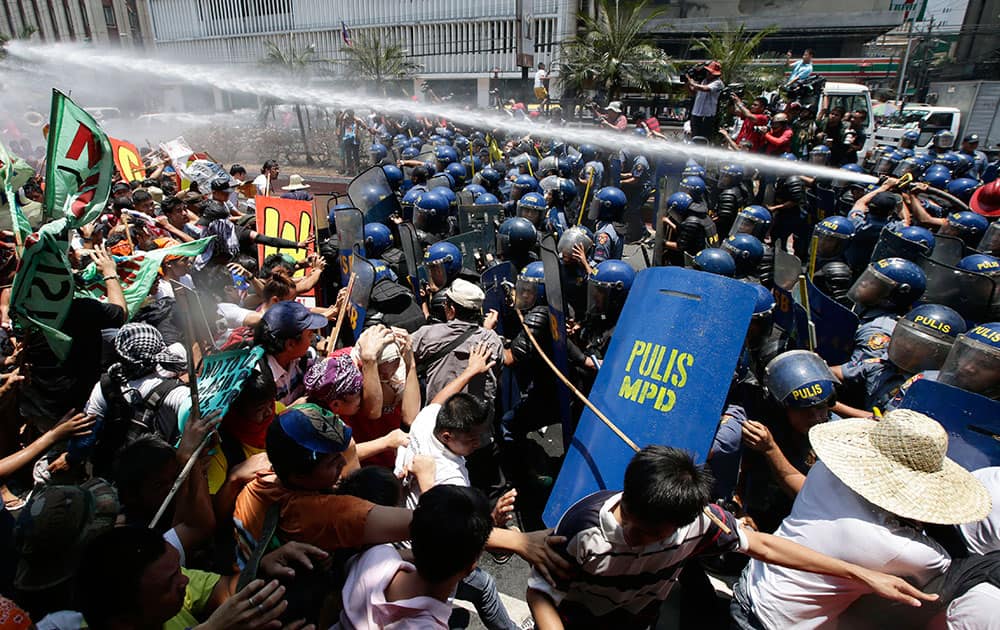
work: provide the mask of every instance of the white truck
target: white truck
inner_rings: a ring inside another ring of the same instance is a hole
[[[973,80],[975,81],[931,82],[929,88],[929,95],[936,95],[935,105],[957,108],[961,113],[961,120],[956,136],[957,141],[969,134],[977,134],[980,139],[979,150],[994,150],[1000,142],[1000,81]]]
[[[923,104],[906,103],[901,109],[889,117],[888,121],[877,128],[874,136],[876,146],[898,146],[904,133],[911,130],[916,130],[920,133],[915,149],[928,149],[936,131],[947,130],[952,132],[956,138],[960,138],[961,112],[957,107],[934,106]]]
[[[874,120],[872,114],[872,103],[870,91],[866,85],[851,83],[826,82],[822,92],[824,98],[820,101],[826,105],[827,111],[839,106],[843,108],[845,112],[863,111],[868,113],[863,132],[866,138],[864,146],[858,153],[860,159],[869,154],[875,145],[875,139]]]

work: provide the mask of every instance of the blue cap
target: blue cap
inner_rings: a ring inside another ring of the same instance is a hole
[[[346,450],[350,443],[352,431],[336,414],[317,405],[309,403],[290,406],[276,418],[281,429],[288,437],[299,445],[316,453],[331,454],[340,453]]]
[[[312,313],[306,306],[294,301],[281,301],[267,309],[262,318],[271,333],[279,339],[290,339],[300,335],[303,331],[324,328],[328,322],[324,316]]]

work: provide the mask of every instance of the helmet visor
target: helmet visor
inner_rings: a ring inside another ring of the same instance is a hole
[[[980,251],[995,256],[1000,255],[1000,221],[995,221],[989,225],[977,248]]]
[[[730,232],[730,235],[741,234],[750,234],[761,240],[766,236],[768,226],[762,221],[754,217],[741,213],[737,215]]]
[[[995,399],[1000,397],[1000,350],[991,347],[969,338],[965,335],[960,335],[945,360],[939,376],[939,382]]]
[[[519,277],[516,282],[514,306],[519,310],[527,310],[533,307],[540,302],[539,298],[542,290],[542,285],[539,279]]]
[[[954,342],[954,338],[943,334],[938,334],[924,327],[918,326],[908,319],[900,319],[897,324],[892,334],[888,350],[888,357],[891,362],[907,373],[915,374],[925,370],[938,370],[944,362]]]
[[[437,288],[442,288],[447,285],[448,281],[446,266],[444,260],[439,260],[426,263],[426,266],[430,283]]]
[[[525,218],[532,222],[537,228],[541,223],[543,215],[543,209],[531,206],[519,205],[517,209],[518,216]]]
[[[898,284],[869,266],[854,283],[848,292],[848,298],[858,305],[869,307],[888,303]]]

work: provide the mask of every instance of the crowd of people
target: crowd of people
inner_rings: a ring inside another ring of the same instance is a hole
[[[649,151],[577,142],[568,127],[529,137],[427,117],[342,115],[341,136],[356,166],[362,126],[375,136],[361,194],[340,199],[315,237],[294,242],[257,232],[256,196],[312,198],[301,178],[279,187],[280,164],[268,159],[254,180],[237,164],[208,186],[179,189],[171,164],[150,165],[145,179],[115,182],[100,217],[68,238],[74,275],[95,274],[107,286],[102,300],[77,293],[63,327],[72,344],[61,359],[44,332],[10,302],[10,285],[18,272],[13,245],[4,248],[2,426],[0,433],[0,628],[447,628],[455,599],[470,602],[487,628],[852,628],[871,627],[996,628],[1000,598],[1000,470],[995,445],[958,464],[949,457],[949,438],[971,421],[996,439],[998,418],[935,419],[909,405],[906,396],[925,380],[960,404],[1000,399],[1000,180],[972,135],[961,140],[939,131],[928,150],[917,150],[913,136],[864,156],[858,130],[867,113],[733,97],[738,132],[716,129],[721,66],[711,61],[705,80],[692,79],[691,158],[681,162],[654,151],[663,134],[658,119],[609,102],[597,126],[649,139]],[[745,340],[735,373],[715,375],[726,397],[706,464],[671,444],[671,435],[636,452],[620,485],[578,499],[550,530],[539,519],[559,467],[539,452],[536,432],[561,421],[569,436],[584,410],[578,399],[564,409],[550,358],[564,342],[566,377],[585,395],[591,391],[615,335],[628,296],[645,267],[678,265],[754,287],[750,329],[719,331]],[[199,414],[190,366],[222,350],[259,357],[223,414]],[[855,318],[842,330],[820,320],[805,331],[777,305],[789,294],[788,275],[806,276],[816,295]],[[533,565],[524,595],[532,618],[513,620],[479,557],[486,551],[500,564],[516,554]],[[201,239],[209,243],[197,256],[167,255],[145,300],[126,301],[122,283],[135,256]],[[43,204],[43,169],[19,182],[16,204]],[[741,150],[785,159],[778,175],[741,166]],[[375,272],[361,299],[348,270],[366,260]],[[694,149],[709,142],[731,147],[733,160],[705,159]],[[841,168],[828,178],[794,173],[796,161]],[[732,601],[719,598],[707,575],[732,577]],[[351,243],[343,216],[365,215],[361,240]],[[563,335],[550,324],[557,303],[566,322]],[[684,593],[671,609],[662,605],[676,588]],[[556,258],[539,251],[552,234]],[[281,250],[310,252],[300,263]],[[259,244],[280,250],[259,260]]]

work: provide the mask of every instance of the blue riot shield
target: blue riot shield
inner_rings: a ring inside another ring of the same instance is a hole
[[[419,272],[420,263],[423,259],[423,253],[416,233],[416,229],[410,223],[403,223],[398,226],[398,230],[400,246],[403,253],[407,271],[407,281],[417,300],[422,302],[420,295]]]
[[[926,276],[926,288],[920,303],[942,304],[951,307],[969,321],[978,322],[990,321],[991,308],[997,294],[996,282],[988,275],[966,271],[946,264],[940,263],[929,257],[923,257],[919,263]]]
[[[392,215],[403,216],[399,200],[390,186],[383,170],[380,166],[374,166],[360,174],[351,181],[348,186],[348,194],[354,206],[363,212],[365,223],[388,223]]]
[[[902,258],[919,263],[921,257],[932,254],[930,248],[923,244],[905,239],[897,232],[886,226],[881,231],[871,257],[872,262],[894,257]]]
[[[773,318],[774,324],[784,332],[789,341],[789,349],[803,349],[808,348],[808,319],[804,308],[797,302],[792,292],[776,285],[771,290],[776,302]]]
[[[373,264],[360,255],[355,254],[351,265],[352,271],[356,276],[349,300],[349,310],[347,314],[348,321],[356,341],[363,330],[372,289],[374,282],[375,270]]]
[[[673,267],[658,267],[639,272],[630,291],[614,335],[591,392],[590,401],[638,445],[665,444],[688,450],[704,462],[710,449],[753,310],[755,291],[750,284],[712,274]],[[542,518],[551,527],[574,502],[595,491],[622,488],[625,467],[635,453],[591,411],[586,409],[567,448],[566,456]]]
[[[811,320],[816,330],[816,345],[815,352],[832,365],[838,365],[848,361],[853,350],[855,333],[860,324],[858,316],[854,312],[835,301],[817,288],[808,278],[806,282]],[[799,324],[805,318],[805,307],[801,303],[799,290],[791,292],[802,309],[802,315],[797,317]]]
[[[836,209],[836,203],[837,199],[836,190],[822,185],[818,181],[817,184],[813,189],[808,189],[807,196],[811,212],[818,222],[832,215],[837,214]]]
[[[995,400],[923,377],[911,384],[898,407],[921,412],[941,423],[948,432],[948,456],[970,471],[984,467],[1000,465],[1000,401]]]
[[[338,235],[342,280],[342,286],[347,286],[351,273],[353,255],[357,254],[363,257],[365,253],[364,246],[364,218],[362,212],[357,207],[335,211],[335,223]]]
[[[564,375],[568,375],[568,359],[564,295],[562,290],[561,261],[557,247],[557,240],[554,234],[547,234],[542,239],[539,250],[540,258],[543,263],[546,299],[549,310],[549,320],[552,343],[553,362]],[[560,419],[563,429],[564,443],[568,443],[571,420],[570,394],[567,388],[561,382],[556,386],[560,412]]]
[[[608,186],[621,187],[621,174],[623,170],[622,160],[617,155],[610,158],[608,162],[608,168],[605,174],[606,185]]]
[[[516,324],[517,320],[512,308],[508,295],[514,285],[516,275],[511,262],[505,261],[497,264],[483,272],[480,283],[485,293],[483,308],[484,315],[493,310],[498,313],[497,333],[506,337],[513,337],[513,332],[517,329]]]

